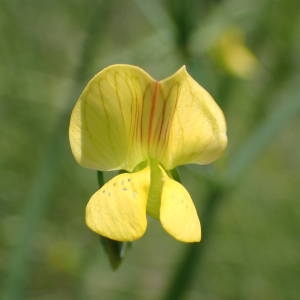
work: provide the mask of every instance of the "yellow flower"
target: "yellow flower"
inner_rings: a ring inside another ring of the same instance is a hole
[[[245,40],[245,36],[241,29],[237,27],[230,27],[229,29],[225,30],[216,42],[214,49],[214,54],[216,58],[230,74],[239,77],[243,79],[249,79],[254,77],[257,72],[259,68],[259,64],[257,59],[253,53],[246,45]]]
[[[100,235],[119,241],[133,241],[144,235],[147,225],[147,213],[160,221],[163,227],[170,235],[183,242],[196,242],[201,240],[200,223],[192,200],[189,194],[181,184],[173,179],[168,171],[180,165],[191,163],[207,164],[218,158],[227,145],[226,128],[223,113],[206,90],[197,83],[187,72],[185,67],[180,68],[174,75],[158,82],[139,67],[128,65],[111,65],[94,76],[84,89],[72,112],[69,131],[71,148],[76,161],[84,167],[105,171],[122,169],[128,172],[116,176],[101,187],[90,199],[86,208],[86,223],[89,228]]]

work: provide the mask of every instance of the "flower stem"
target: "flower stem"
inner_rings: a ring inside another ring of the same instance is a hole
[[[213,223],[218,207],[220,203],[224,196],[224,190],[217,186],[212,186],[206,201],[205,206],[203,210],[203,219],[202,223],[205,230],[205,235],[206,237],[205,242],[199,243],[195,243],[187,245],[183,254],[182,259],[179,263],[174,275],[170,282],[167,292],[163,298],[165,300],[173,300],[184,299],[184,296],[195,275],[197,268],[201,262],[207,245],[209,240],[208,239],[210,235],[209,231],[212,226],[208,226]]]

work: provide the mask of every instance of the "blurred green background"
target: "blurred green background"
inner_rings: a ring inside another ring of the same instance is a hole
[[[299,68],[300,5],[298,0],[238,0],[182,1],[177,0],[81,1],[0,0],[0,135],[0,253],[1,299],[65,300],[70,299],[203,299],[210,300],[229,299],[263,300],[300,299],[300,206],[299,202],[300,186],[300,84]],[[188,245],[177,242],[167,235],[156,221],[150,220],[147,234],[134,244],[117,272],[111,270],[97,237],[84,225],[84,209],[89,197],[97,188],[96,173],[77,166],[70,152],[67,131],[71,108],[88,80],[103,67],[115,63],[128,63],[138,65],[158,79],[169,76],[184,63],[195,79],[208,89],[224,111],[228,125],[229,146],[225,155],[212,166],[186,166],[178,168],[181,177],[197,205],[202,224],[203,240],[200,244]]]

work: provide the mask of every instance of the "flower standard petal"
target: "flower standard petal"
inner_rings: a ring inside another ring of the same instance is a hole
[[[160,82],[162,98],[166,98],[168,102],[168,113],[164,119],[164,127],[166,127],[164,136],[161,140],[161,149],[159,159],[166,169],[172,169],[179,165],[190,163],[206,164],[211,162],[218,158],[225,148],[227,143],[225,119],[221,110],[213,99],[206,90],[202,87],[189,75],[184,67],[183,67],[172,76]]]
[[[150,103],[153,92],[155,81],[148,74],[138,67],[127,65],[113,65],[103,70],[94,76],[83,91],[74,108],[71,117],[69,132],[70,142],[72,151],[78,163],[85,167],[101,170],[123,169],[132,171],[137,164],[146,159],[147,154],[142,143],[143,138],[143,115],[144,103]]]
[[[114,240],[123,241],[132,241],[141,237],[144,233],[147,227],[146,210],[147,200],[150,182],[150,169],[148,167],[140,171],[133,173],[124,173],[117,176],[109,181],[89,199],[86,209],[86,222],[88,227],[93,231],[101,235]]]
[[[199,242],[201,239],[201,228],[196,209],[190,196],[186,189],[178,182],[172,179],[162,170],[163,176],[163,186],[161,195],[160,212],[160,221],[164,229],[171,235],[178,240],[184,242]]]

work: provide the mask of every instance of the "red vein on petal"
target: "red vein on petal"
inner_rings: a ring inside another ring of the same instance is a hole
[[[143,142],[143,118],[144,106],[146,94],[147,88],[146,88],[143,94],[143,96],[141,100],[142,100],[141,106],[140,121],[140,142],[142,148]]]
[[[153,123],[154,116],[158,97],[158,91],[159,83],[157,80],[154,84],[154,89],[153,94],[151,100],[151,108],[149,120],[148,129],[148,141],[147,139],[148,144],[148,148],[150,147],[150,143],[152,139]]]
[[[161,96],[163,102],[163,106],[160,121],[159,131],[157,141],[157,148],[159,152],[162,145],[161,144],[161,139],[163,130],[165,123],[166,118],[166,114],[167,100],[169,98],[165,98],[162,93]]]
[[[176,97],[174,103],[171,103],[172,107],[171,113],[169,114],[169,118],[167,118],[167,122],[166,127],[164,134],[164,140],[166,144],[167,145],[168,145],[170,137],[170,132],[171,124],[173,121],[175,113],[177,109],[178,102],[180,95],[180,91],[181,91],[179,86],[178,84],[172,88],[169,92],[170,95],[173,88],[177,88],[176,93]]]
[[[139,117],[139,105],[140,105],[136,91],[133,88],[134,94],[135,103],[134,120],[134,137],[133,141],[134,147],[138,147],[138,142],[139,124],[140,124]]]

